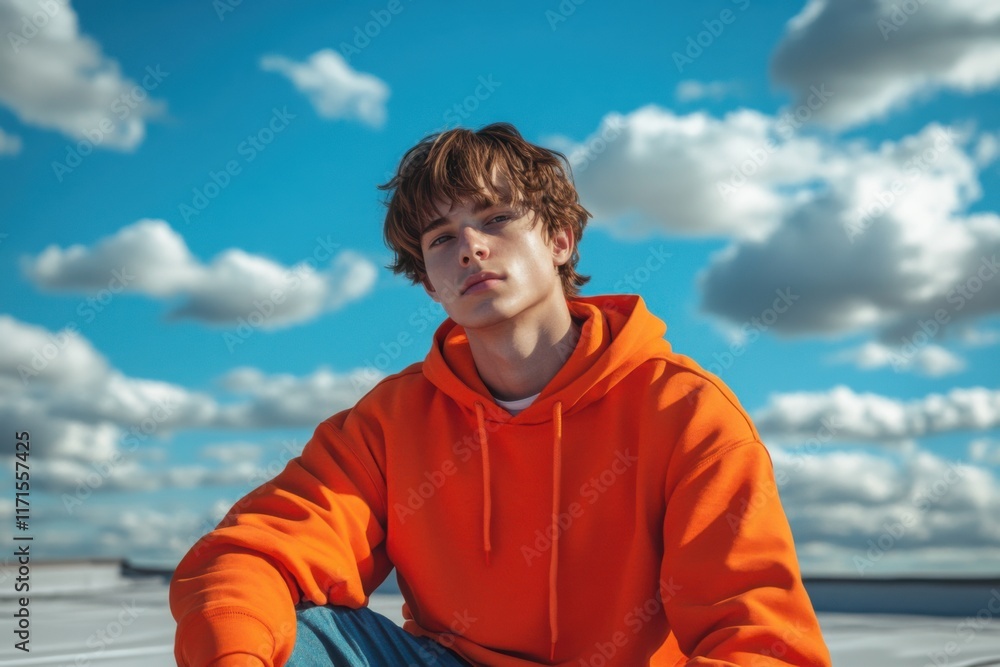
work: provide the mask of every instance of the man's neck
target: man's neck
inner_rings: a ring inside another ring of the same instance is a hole
[[[493,396],[501,400],[517,400],[539,393],[558,372],[572,353],[580,334],[580,326],[573,321],[564,299],[561,308],[551,309],[551,315],[544,321],[533,320],[525,312],[520,319],[513,319],[487,329],[467,330],[471,350],[480,377]]]

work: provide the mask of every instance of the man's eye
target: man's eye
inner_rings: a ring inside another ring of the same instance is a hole
[[[494,216],[488,220],[485,224],[491,224],[495,222],[506,222],[512,219],[510,215],[504,214]],[[450,238],[450,236],[445,234],[436,238],[428,244],[428,247],[433,247],[439,244],[438,242]]]

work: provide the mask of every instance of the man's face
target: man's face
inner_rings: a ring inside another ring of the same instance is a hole
[[[427,225],[420,240],[427,276],[424,286],[430,296],[442,305],[450,318],[464,328],[481,328],[507,320],[531,311],[539,323],[552,313],[547,310],[561,304],[565,299],[557,267],[568,261],[572,251],[572,235],[564,229],[549,239],[545,238],[543,223],[529,210],[522,215],[514,208],[500,203],[477,211],[474,202],[443,202],[436,204],[438,219]],[[492,272],[496,277],[464,291],[466,280],[481,272]]]

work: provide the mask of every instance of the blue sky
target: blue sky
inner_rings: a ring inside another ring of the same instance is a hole
[[[378,379],[424,357],[443,312],[423,291],[384,268],[392,259],[381,238],[383,184],[406,149],[434,130],[511,121],[527,139],[567,154],[584,204],[594,215],[580,245],[586,295],[635,291],[666,322],[672,347],[723,377],[756,420],[774,461],[805,574],[884,576],[902,573],[993,574],[1000,540],[1000,389],[997,385],[1000,294],[994,259],[1000,246],[1000,116],[1000,11],[986,1],[939,5],[882,2],[729,0],[672,7],[650,3],[511,3],[453,8],[412,0],[346,6],[307,1],[284,7],[228,2],[59,2],[0,0],[0,332],[0,425],[31,433],[32,531],[42,556],[117,556],[170,565],[242,495],[279,469],[325,417],[353,404]],[[0,499],[0,513],[13,522],[12,493]],[[13,445],[2,455],[13,474]]]

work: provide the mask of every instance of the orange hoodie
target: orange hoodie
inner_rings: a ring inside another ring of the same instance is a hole
[[[464,330],[449,318],[438,327],[427,359],[382,380],[355,405],[322,422],[302,451],[279,475],[238,501],[216,529],[198,541],[178,564],[170,588],[170,608],[178,623],[175,653],[180,666],[284,664],[295,645],[295,603],[362,606],[395,566],[402,596],[405,631],[435,639],[475,664],[504,666],[697,665],[830,665],[830,657],[800,576],[790,528],[780,503],[770,457],[747,413],[720,379],[669,347],[665,326],[636,295],[604,295],[567,300],[574,319],[583,321],[580,337],[564,365],[531,405],[514,417],[498,406],[478,375]]]

